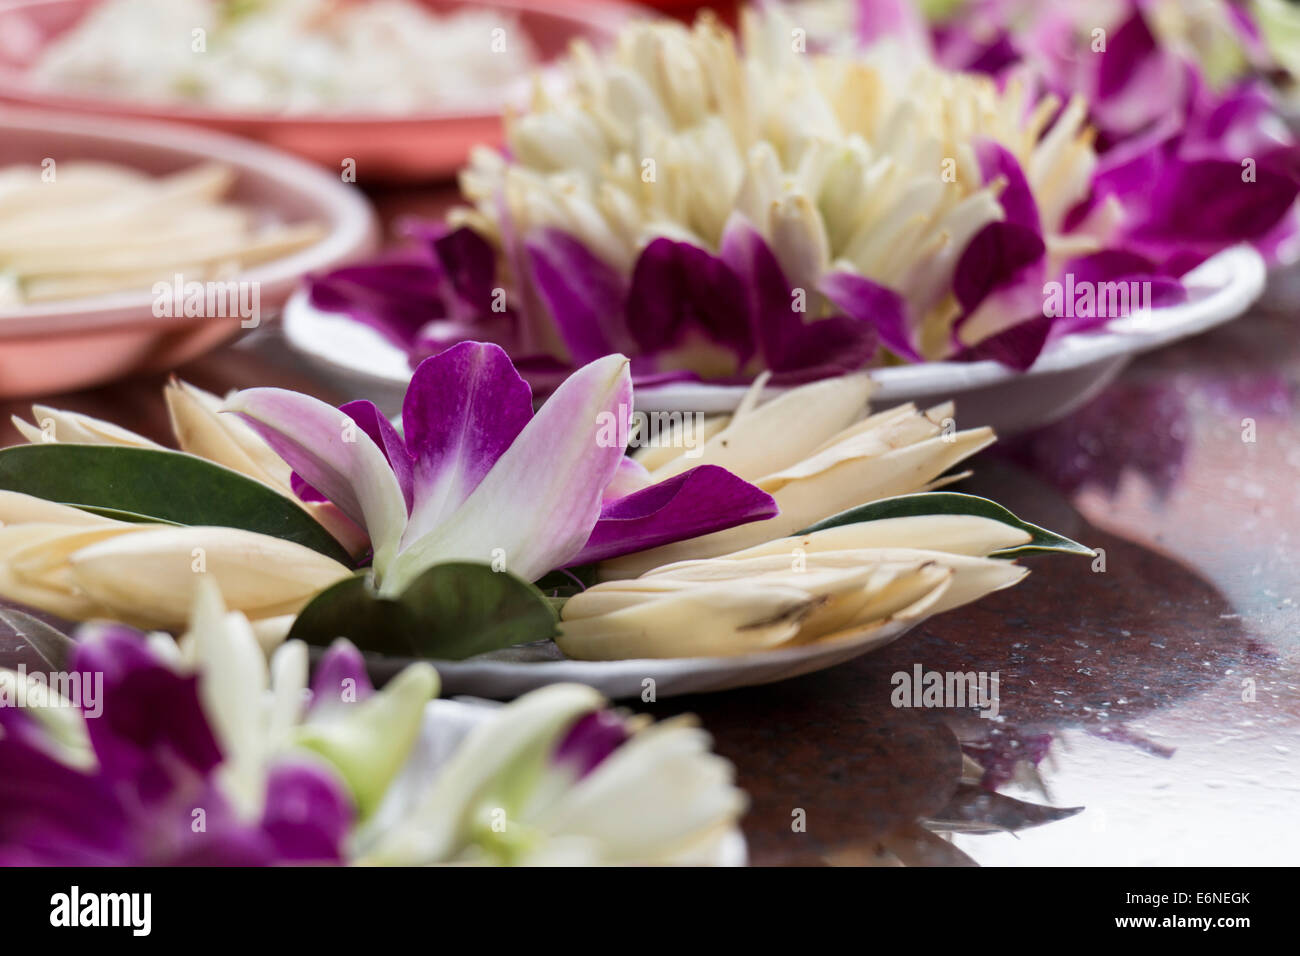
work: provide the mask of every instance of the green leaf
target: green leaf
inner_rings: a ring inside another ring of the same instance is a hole
[[[72,653],[77,643],[69,636],[41,620],[23,612],[8,608],[0,608],[0,621],[30,646],[53,671],[69,671]]]
[[[536,587],[554,601],[559,601],[561,605],[570,597],[585,590],[596,583],[597,564],[589,564],[566,569],[551,571],[536,581]]]
[[[363,650],[394,656],[450,660],[458,660],[488,651],[554,636],[558,617],[547,598],[534,586],[505,571],[494,571],[489,565],[464,562],[438,564],[424,571],[396,598],[381,597],[374,589],[369,574],[363,571],[330,587],[314,598],[297,617],[288,637],[323,647],[344,636]]]
[[[982,497],[952,492],[928,492],[888,498],[861,505],[829,517],[797,533],[801,535],[854,523],[894,518],[930,515],[971,515],[995,520],[1027,532],[1032,538],[1026,544],[994,552],[993,557],[1016,557],[1024,554],[1050,552],[1095,556],[1092,550],[1072,540],[1020,519],[1003,506]]]
[[[160,518],[111,508],[85,505],[76,505],[80,510],[103,517],[130,523],[152,523],[165,524],[177,527],[182,527],[179,523],[164,520]]]
[[[152,521],[189,526],[223,526],[261,533],[296,542],[350,566],[354,564],[342,546],[302,508],[270,487],[227,468],[189,454],[164,450],[103,445],[49,443],[14,446],[0,451],[0,489],[19,492],[125,520]]]

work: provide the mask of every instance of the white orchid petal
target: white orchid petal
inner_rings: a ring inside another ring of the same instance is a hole
[[[258,388],[235,393],[226,403],[226,410],[242,416],[293,469],[369,533],[374,550],[374,567],[382,574],[395,554],[408,517],[403,490],[383,451],[347,414],[317,399],[284,389]]]

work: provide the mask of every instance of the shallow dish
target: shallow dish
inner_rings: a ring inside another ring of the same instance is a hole
[[[81,159],[111,162],[157,175],[213,160],[233,168],[237,174],[230,198],[288,223],[318,221],[327,229],[322,239],[296,252],[240,273],[235,280],[258,283],[262,316],[280,309],[304,273],[331,267],[372,252],[379,236],[374,215],[359,191],[311,165],[269,149],[220,134],[183,127],[68,115],[50,116],[0,107],[0,165]],[[153,313],[154,295],[149,288],[24,306],[0,312],[0,398],[30,397],[96,385],[134,371],[165,371],[214,347],[242,331],[239,316],[220,318],[157,317]]]
[[[1242,314],[1262,292],[1267,274],[1264,260],[1253,248],[1240,245],[1212,257],[1183,278],[1198,291],[1191,301],[1175,306],[1151,310],[1111,321],[1105,330],[1065,336],[1046,349],[1029,372],[1019,373],[990,360],[969,363],[939,362],[881,368],[871,372],[877,386],[872,407],[883,408],[910,401],[924,404],[956,399],[962,422],[993,426],[1000,434],[1009,435],[1044,425],[1066,416],[1100,392],[1132,358],[1141,353],[1206,330]],[[342,315],[321,313],[301,290],[293,296],[285,310],[285,334],[292,346],[341,380],[358,397],[370,398],[391,414],[397,413],[410,373],[406,355],[374,331]],[[637,408],[643,411],[692,411],[719,413],[733,410],[746,389],[741,386],[682,383],[636,390]]]
[[[355,159],[358,178],[367,181],[408,181],[451,176],[464,163],[473,144],[497,144],[502,138],[501,115],[505,107],[527,94],[529,76],[486,96],[472,108],[435,109],[403,115],[281,114],[159,103],[143,103],[109,97],[90,97],[78,91],[61,93],[33,84],[25,74],[49,42],[83,18],[98,0],[10,0],[0,4],[0,102],[61,110],[190,123],[264,142],[337,170],[345,158]],[[543,62],[559,56],[574,38],[585,37],[602,44],[612,38],[620,25],[642,10],[616,3],[591,0],[495,0],[481,5],[447,0],[421,0],[426,6],[441,12],[467,6],[496,8],[517,18],[534,43]]]
[[[593,687],[612,699],[640,698],[652,690],[654,699],[771,683],[830,668],[896,640],[923,619],[904,622],[894,621],[852,639],[725,657],[634,659],[614,661],[586,661],[566,659],[552,642],[519,646],[461,661],[431,661],[441,675],[443,692],[507,700],[547,684],[576,681]],[[368,671],[377,679],[387,679],[412,662],[407,659],[366,654]]]

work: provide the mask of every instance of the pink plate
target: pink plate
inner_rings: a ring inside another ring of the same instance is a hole
[[[374,215],[358,191],[315,167],[265,147],[215,133],[185,127],[69,115],[50,116],[0,107],[0,165],[86,159],[117,163],[153,174],[169,173],[209,159],[226,164],[238,173],[231,198],[287,223],[315,220],[327,226],[323,239],[294,253],[238,275],[238,281],[258,284],[262,312],[277,312],[306,272],[325,269],[372,252],[379,237]],[[99,384],[135,370],[165,370],[200,355],[242,331],[240,318],[155,317],[151,289],[39,304],[0,312],[0,398],[29,397]]]
[[[448,110],[398,116],[352,115],[282,115],[134,102],[124,99],[88,97],[80,93],[61,94],[35,86],[24,75],[48,42],[78,22],[98,0],[3,0],[0,4],[0,101],[45,108],[191,123],[265,142],[336,170],[346,158],[355,159],[358,176],[370,181],[410,181],[449,177],[464,163],[471,147],[478,143],[497,144],[501,138],[500,114],[512,98],[527,87],[525,76],[515,88],[503,89],[474,111]],[[494,0],[487,4],[439,0],[419,0],[439,12],[467,6],[496,8],[516,16],[546,61],[563,53],[571,40],[584,36],[599,44],[606,43],[629,18],[645,13],[634,6],[598,0]]]

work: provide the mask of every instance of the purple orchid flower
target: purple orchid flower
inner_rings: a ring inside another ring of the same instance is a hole
[[[977,143],[977,153],[985,183],[1005,182],[1000,198],[1005,219],[986,225],[965,250],[955,270],[954,292],[964,311],[954,325],[954,343],[964,359],[990,358],[1021,371],[1030,368],[1048,342],[1065,335],[1095,329],[1122,315],[1101,307],[1080,314],[1066,308],[1054,313],[1048,306],[1046,292],[1051,281],[1068,289],[1119,287],[1151,292],[1147,302],[1125,296],[1125,314],[1141,306],[1162,307],[1185,301],[1188,290],[1158,263],[1131,250],[1109,249],[1068,260],[1061,269],[1050,273],[1037,205],[1021,167],[1009,151],[992,141]]]
[[[1120,233],[1114,241],[1117,247],[1153,260],[1165,274],[1181,274],[1223,248],[1241,242],[1256,242],[1267,256],[1274,254],[1297,229],[1296,199],[1300,192],[1300,145],[1270,128],[1271,101],[1259,86],[1247,86],[1220,97],[1199,86],[1185,123],[1176,132],[1163,125],[1132,141],[1115,148],[1101,160],[1094,182],[1093,204],[1110,200],[1124,211]]]
[[[758,369],[769,369],[775,384],[796,384],[862,368],[874,357],[879,342],[903,324],[903,302],[889,290],[858,276],[830,274],[822,288],[799,291],[787,278],[770,246],[752,225],[737,213],[726,225],[717,254],[690,242],[656,238],[639,253],[629,282],[575,238],[555,229],[541,230],[529,243],[530,278],[574,360],[585,362],[617,350],[632,355],[638,384],[652,376],[695,377],[716,381],[747,382]],[[680,363],[688,353],[696,357],[696,367],[687,369],[664,363]]]
[[[413,354],[447,347],[471,338],[513,345],[518,316],[503,303],[498,308],[495,254],[489,243],[467,227],[453,230],[440,224],[412,223],[406,229],[410,245],[365,264],[345,266],[322,275],[307,277],[307,288],[312,305],[325,311],[343,312],[380,333],[390,342]]]
[[[1273,263],[1300,228],[1295,202],[1300,189],[1300,146],[1281,124],[1276,103],[1260,82],[1247,81],[1221,92],[1210,89],[1196,64],[1160,44],[1141,2],[1130,1],[1121,20],[1107,33],[1104,49],[1093,50],[1094,36],[1080,30],[1077,16],[1067,9],[1005,0],[971,4],[959,17],[936,28],[936,54],[949,68],[981,70],[1002,76],[1011,68],[1027,64],[1039,82],[1065,99],[1072,92],[1082,93],[1089,102],[1089,120],[1098,131],[1099,162],[1091,200],[1075,211],[1070,221],[1077,224],[1105,201],[1123,210],[1118,232],[1109,237],[1109,248],[1150,260],[1153,276],[1179,276],[1223,248],[1242,242],[1252,242]],[[1232,21],[1247,49],[1259,48],[1258,36],[1247,16],[1236,10]],[[1010,33],[1001,25],[1019,21],[1022,28]]]
[[[116,625],[85,628],[70,665],[83,684],[102,679],[98,717],[82,706],[93,765],[59,759],[60,750],[33,717],[16,708],[0,707],[0,863],[10,865],[263,865],[281,863],[333,863],[342,861],[342,842],[356,812],[339,779],[317,764],[282,760],[269,769],[261,814],[250,820],[239,816],[214,775],[224,757],[200,704],[196,677],[179,675],[149,652],[138,633]]]
[[[353,402],[340,410],[305,395],[279,389],[257,388],[234,395],[227,408],[246,419],[311,488],[318,490],[369,533],[377,582],[384,593],[396,593],[432,564],[455,560],[501,563],[521,577],[533,581],[550,570],[624,554],[774,516],[778,510],[769,495],[718,466],[703,465],[658,484],[628,482],[623,458],[632,410],[632,391],[627,358],[612,354],[589,363],[567,378],[534,415],[531,390],[500,346],[467,341],[424,361],[415,371],[403,404],[401,436],[371,402]]]

